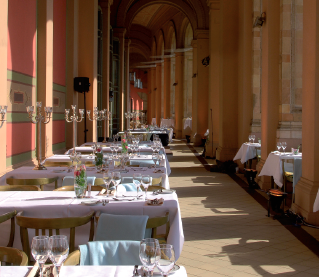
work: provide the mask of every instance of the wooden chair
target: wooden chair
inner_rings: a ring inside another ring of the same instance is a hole
[[[283,191],[287,193],[287,182],[293,183],[293,179],[294,175],[293,171],[294,169],[294,160],[292,159],[283,159],[282,162],[283,180]],[[294,203],[294,195],[292,195],[292,200]],[[286,205],[286,199],[284,199],[284,205]],[[291,166],[288,165],[290,164]]]
[[[58,162],[46,161],[44,164],[44,166],[49,167],[68,167],[72,165],[72,164],[71,160],[70,162]]]
[[[11,226],[9,242],[8,241],[7,247],[12,247],[13,245],[15,234],[15,217],[17,213],[16,211],[11,211],[13,212],[9,212],[2,215],[0,215],[0,223],[2,223],[10,219],[11,219]]]
[[[148,187],[147,191],[151,191],[160,190],[164,188],[162,186],[152,185]],[[144,192],[145,190],[141,184],[141,187],[140,187]]]
[[[77,227],[90,223],[90,228],[89,241],[93,241],[94,231],[94,216],[95,212],[91,212],[83,216],[75,217],[53,218],[37,218],[27,217],[23,216],[23,211],[17,214],[16,219],[17,224],[20,226],[20,234],[23,251],[27,254],[30,260],[31,255],[30,250],[30,246],[28,233],[28,229],[35,229],[35,235],[39,237],[39,230],[42,230],[42,235],[46,235],[46,230],[49,230],[49,236],[53,236],[53,229],[57,230],[56,231],[56,235],[60,235],[60,229],[70,229],[69,248],[72,253],[75,247],[75,227]]]
[[[0,191],[41,191],[41,189],[39,187],[31,185],[3,185],[5,186],[0,186]]]
[[[48,178],[27,179],[18,179],[10,177],[6,179],[6,183],[9,185],[23,185],[28,186],[30,185],[35,186],[39,186],[43,192],[43,186],[54,182],[55,184],[55,188],[59,187],[58,186],[57,183],[58,177]]]
[[[52,191],[74,191],[74,186],[62,186],[64,187],[60,187]],[[104,187],[97,185],[93,185],[95,186],[91,186],[91,191],[101,191],[101,190],[106,187]]]
[[[105,184],[103,180],[103,178],[96,178],[94,182],[94,186],[103,186],[105,189]]]
[[[63,266],[75,266],[80,264],[80,250],[76,250],[74,251],[68,255],[67,259],[64,261]]]
[[[28,264],[28,258],[26,254],[24,252],[14,248],[8,247],[0,247],[0,266],[3,262],[5,265],[20,266],[27,266]]]
[[[160,243],[166,243],[170,228],[169,212],[166,212],[165,216],[155,217],[153,218],[149,218],[147,222],[146,229],[152,229],[152,233],[151,237],[154,238],[158,239]],[[166,225],[166,232],[163,234],[157,234],[157,228],[164,225]]]

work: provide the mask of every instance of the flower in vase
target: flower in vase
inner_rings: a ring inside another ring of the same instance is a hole
[[[75,168],[74,173],[75,182],[78,186],[82,186],[82,187],[86,186],[86,169],[85,165],[80,165],[80,166]]]

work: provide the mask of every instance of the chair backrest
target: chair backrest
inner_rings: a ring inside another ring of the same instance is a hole
[[[161,238],[167,241],[168,233],[169,235],[170,225],[169,212],[165,212],[167,213],[163,216],[149,218],[146,225],[146,229],[152,229],[151,238],[161,239]],[[166,230],[164,234],[157,234],[157,228],[164,225],[166,225]]]
[[[70,162],[58,162],[46,161],[44,164],[44,166],[49,167],[68,167],[72,165],[72,164],[71,160]]]
[[[26,254],[22,251],[14,248],[8,247],[0,247],[0,266],[3,262],[5,265],[20,266],[27,266],[28,264],[28,258]]]
[[[15,217],[17,213],[16,211],[11,211],[13,212],[10,212],[0,215],[0,223],[2,223],[10,219],[11,219],[11,226],[9,242],[8,241],[7,247],[12,247],[13,245],[15,233]]]
[[[74,186],[62,186],[64,187],[60,187],[52,191],[74,191]],[[99,186],[97,185],[93,186],[91,186],[91,191],[100,191],[106,187]]]
[[[46,185],[54,182],[55,184],[55,188],[57,188],[57,183],[58,177],[49,178],[45,178],[27,179],[18,179],[10,177],[6,179],[6,183],[9,185],[26,185],[26,186],[30,185],[34,186],[38,186],[43,190],[44,185]]]
[[[23,212],[19,212],[16,217],[16,221],[20,228],[20,234],[23,250],[28,256],[30,261],[30,246],[28,233],[28,229],[35,229],[35,235],[38,236],[39,234],[39,230],[42,230],[42,235],[46,235],[46,230],[50,231],[49,232],[49,236],[53,236],[53,230],[56,229],[56,235],[60,235],[60,229],[70,229],[69,248],[71,253],[74,251],[75,239],[75,227],[77,227],[90,223],[90,228],[89,241],[93,241],[94,231],[94,213],[96,212],[91,212],[83,216],[77,217],[51,218],[36,218],[23,216]]]
[[[80,254],[81,256],[80,250],[76,250],[74,251],[68,255],[68,256],[65,261],[64,260],[63,266],[75,266],[80,264]]]
[[[150,191],[160,190],[164,188],[162,186],[152,185],[150,186],[149,186],[147,190]],[[142,187],[144,186],[141,186],[142,190],[144,191],[146,190]]]
[[[39,187],[31,185],[3,185],[5,186],[0,186],[0,191],[41,191],[41,189]]]

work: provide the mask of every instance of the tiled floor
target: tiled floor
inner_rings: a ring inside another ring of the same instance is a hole
[[[172,172],[169,178],[171,187],[177,190],[182,216],[185,239],[183,250],[177,263],[185,266],[189,276],[282,276],[319,276],[319,258],[297,239],[283,226],[276,220],[266,217],[266,210],[226,174],[214,173],[207,171],[184,142],[176,140],[170,145],[174,156],[169,158]],[[201,154],[202,149],[197,149]]]

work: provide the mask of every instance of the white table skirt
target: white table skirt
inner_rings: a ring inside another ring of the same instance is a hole
[[[99,277],[103,276],[104,277],[115,277],[132,276],[133,274],[134,266],[62,266],[60,273],[60,277],[77,277],[82,276]],[[22,266],[4,266],[0,268],[0,277],[25,277],[31,271],[32,267]],[[187,273],[185,267],[181,266],[180,265],[180,269],[174,273],[168,276],[181,277],[187,277]],[[159,275],[153,275],[156,276],[161,276]]]
[[[161,125],[159,126],[164,127],[175,127],[175,124],[174,119],[161,119]]]
[[[12,177],[20,179],[25,178],[23,179],[44,178],[49,178],[58,177],[58,186],[61,186],[62,184],[63,177],[68,176],[73,176],[73,172],[68,172],[67,168],[63,167],[48,167],[47,170],[33,170],[32,171],[33,167],[21,167],[12,171],[1,177],[0,182],[1,186],[6,184],[6,178]],[[165,167],[162,167],[164,173],[154,173],[154,169],[145,167],[143,168],[133,168],[127,167],[128,173],[121,173],[121,177],[132,177],[134,172],[139,172],[146,175],[146,174],[156,178],[162,177],[162,186],[167,189],[170,188],[167,174],[165,172]],[[97,173],[95,168],[90,168],[90,166],[87,170],[87,176],[94,176],[98,178],[102,178],[104,173]],[[54,184],[44,186],[44,190],[50,190],[54,189]],[[116,169],[111,171],[117,171]]]
[[[189,128],[192,129],[192,119],[188,118],[183,119],[184,122],[183,123],[183,128],[185,129]]]
[[[289,153],[278,155],[280,154],[276,151],[269,154],[261,171],[259,175],[260,176],[273,176],[274,180],[274,182],[280,187],[284,186],[283,185],[283,177],[282,160],[285,159],[294,159],[294,179],[293,177],[294,182],[293,186],[295,186],[299,180],[301,176],[302,166],[302,157],[301,153],[297,155],[292,155],[294,154],[287,152]]]
[[[105,207],[101,204],[93,206],[81,205],[82,199],[78,199],[74,198],[75,194],[73,191],[67,192],[56,191],[52,192],[40,191],[39,192],[27,191],[23,192],[16,192],[7,198],[0,201],[0,215],[14,210],[19,211],[24,211],[25,216],[32,216],[40,218],[44,218],[71,217],[85,215],[92,211],[99,211],[104,213],[130,215],[149,215],[150,217],[163,216],[168,210],[170,215],[170,230],[167,241],[170,244],[174,245],[177,260],[180,255],[184,241],[184,237],[180,211],[178,200],[176,193],[170,194],[153,195],[150,191],[148,194],[149,199],[162,197],[164,201],[163,205],[159,206],[147,206],[144,200],[124,201],[116,201],[109,197],[110,201]],[[76,228],[76,246],[88,242],[90,224]],[[6,245],[8,241],[10,230],[10,221],[0,224],[0,245]],[[16,224],[15,238],[13,247],[21,249],[21,245],[19,228]],[[35,232],[29,230],[30,243]],[[125,195],[135,196],[137,192],[126,192]],[[61,233],[69,236],[69,230],[61,230]],[[93,197],[99,192],[92,192]]]
[[[151,125],[156,125],[156,118],[152,118]]]
[[[314,202],[313,208],[313,212],[315,212],[319,211],[319,188],[318,190],[315,201]]]
[[[233,160],[238,160],[239,158],[242,164],[243,164],[249,160],[250,159],[252,159],[256,157],[256,147],[261,147],[261,144],[257,143],[243,143]]]

